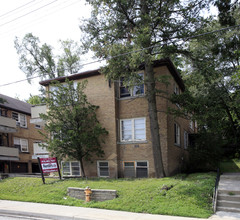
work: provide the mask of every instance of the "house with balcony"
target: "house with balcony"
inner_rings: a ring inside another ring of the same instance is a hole
[[[108,80],[101,74],[99,70],[92,70],[73,75],[42,81],[39,83],[48,90],[54,89],[53,81],[58,81],[64,83],[67,79],[76,83],[87,79],[88,83],[84,92],[87,96],[90,103],[99,106],[97,113],[97,117],[101,124],[109,133],[105,140],[105,144],[103,144],[103,149],[105,153],[104,157],[100,158],[95,156],[92,163],[84,161],[85,172],[86,176],[93,177],[105,177],[116,178],[121,177],[125,178],[155,177],[155,172],[150,127],[149,116],[144,84],[135,86],[130,89],[124,85],[120,79],[116,82],[112,82]],[[178,94],[184,90],[184,84],[179,74],[170,59],[162,59],[154,62],[154,71],[157,78],[163,76],[168,79],[168,83],[157,82],[156,86],[165,95],[156,97],[158,114],[160,138],[164,169],[167,176],[180,172],[184,165],[188,159],[188,135],[194,132],[191,121],[186,119],[167,114],[168,107],[180,108],[162,96],[170,97],[173,93]],[[81,176],[80,163],[77,161],[62,161],[63,175],[70,176]],[[145,75],[144,69],[139,69],[139,74],[143,79]],[[36,109],[36,113],[41,109]]]
[[[39,171],[38,163],[37,158],[42,156],[46,157],[49,154],[46,149],[42,148],[39,143],[42,143],[42,136],[38,131],[44,128],[39,124],[30,124],[31,114],[31,105],[25,102],[10,97],[2,94],[0,96],[4,101],[3,103],[0,103],[0,173],[38,173]]]

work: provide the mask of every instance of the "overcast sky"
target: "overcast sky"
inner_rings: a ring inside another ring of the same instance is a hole
[[[86,6],[84,0],[10,0],[6,1],[3,1],[0,8],[0,71],[1,76],[0,83],[0,93],[15,98],[17,97],[23,101],[29,98],[31,93],[33,95],[38,95],[39,83],[38,85],[39,78],[33,81],[31,86],[27,81],[4,86],[2,85],[25,79],[27,78],[24,73],[19,69],[18,56],[14,47],[14,40],[16,36],[22,39],[26,33],[31,33],[40,38],[41,43],[46,43],[56,47],[58,40],[72,39],[79,42],[81,33],[79,27],[81,18],[90,16],[90,10],[89,6]],[[92,69],[96,67],[91,66],[87,66],[82,70]],[[90,62],[85,60],[84,63]]]

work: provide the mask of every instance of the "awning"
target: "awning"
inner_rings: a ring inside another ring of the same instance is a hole
[[[19,158],[17,157],[10,157],[0,156],[0,160],[7,161],[19,161]]]

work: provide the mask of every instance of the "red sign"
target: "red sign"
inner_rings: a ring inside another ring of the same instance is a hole
[[[40,160],[42,171],[44,173],[58,172],[58,170],[57,159],[55,158],[39,158]]]

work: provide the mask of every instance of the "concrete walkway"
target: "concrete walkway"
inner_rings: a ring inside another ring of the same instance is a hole
[[[200,218],[192,218],[171,216],[157,215],[146,214],[107,210],[102,209],[88,208],[76,207],[57,205],[37,203],[23,202],[3,200],[0,200],[0,214],[7,214],[25,216],[39,218],[61,220],[107,220],[200,220]],[[215,220],[235,220],[240,219],[240,213],[239,215],[231,213],[219,212],[208,219]]]

